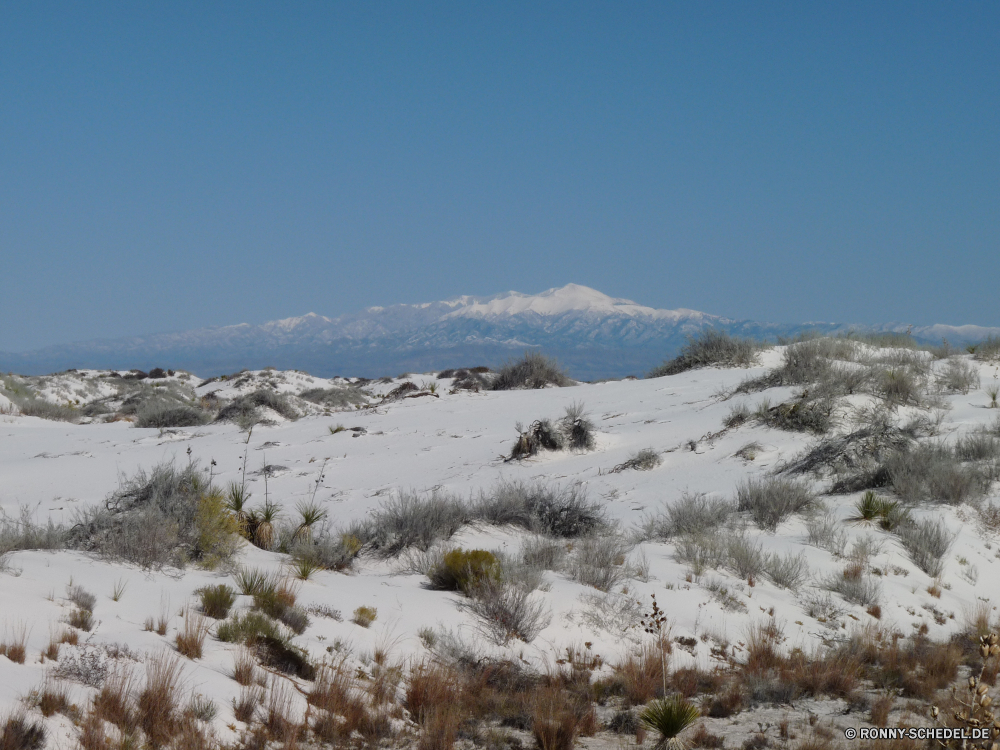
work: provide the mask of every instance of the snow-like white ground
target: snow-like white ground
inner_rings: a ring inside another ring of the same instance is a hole
[[[448,393],[448,381],[440,381],[435,395],[255,427],[250,436],[231,423],[165,430],[136,428],[127,422],[72,424],[0,414],[0,508],[11,518],[27,506],[36,519],[71,524],[78,510],[102,502],[122,478],[164,462],[214,464],[213,478],[221,485],[240,478],[245,454],[253,506],[265,498],[261,466],[273,466],[266,493],[293,519],[297,504],[315,495],[336,526],[366,516],[399,490],[444,490],[467,497],[504,480],[539,480],[562,485],[579,482],[626,534],[686,492],[703,492],[729,498],[741,480],[768,472],[814,441],[807,435],[746,426],[715,436],[734,403],[787,400],[794,388],[723,401],[718,394],[779,363],[780,347],[763,353],[760,365],[749,369],[705,369],[653,380],[629,380],[529,391]],[[546,573],[546,586],[533,594],[552,611],[552,621],[530,645],[514,640],[505,652],[542,667],[585,641],[610,664],[645,636],[631,625],[626,605],[654,594],[668,615],[673,635],[698,639],[691,652],[675,648],[675,665],[691,659],[708,666],[711,647],[721,642],[737,648],[751,624],[773,614],[783,624],[788,646],[809,648],[871,620],[863,608],[840,601],[845,614],[834,624],[807,616],[803,598],[845,562],[809,543],[802,517],[791,517],[771,535],[748,525],[747,532],[769,551],[804,553],[813,581],[798,591],[781,590],[762,578],[751,584],[721,570],[696,575],[674,559],[671,543],[644,543],[635,547],[629,563],[648,572],[605,595],[560,573]],[[28,658],[22,666],[0,656],[0,716],[42,683],[53,665],[39,656],[70,611],[65,589],[71,581],[98,596],[89,644],[122,644],[138,655],[172,648],[181,609],[196,602],[195,590],[207,584],[232,581],[228,574],[190,569],[151,572],[73,552],[28,551],[11,554],[0,577],[0,630],[10,635],[28,629]],[[400,572],[400,563],[363,558],[351,573],[319,572],[299,587],[301,605],[326,605],[343,613],[343,621],[316,616],[296,642],[319,660],[335,647],[363,665],[375,647],[389,645],[397,658],[427,654],[417,631],[444,626],[491,651],[459,594],[429,590],[422,575]],[[927,592],[934,581],[915,566],[890,534],[846,523],[842,527],[852,540],[868,534],[879,541],[882,549],[870,563],[882,570],[882,625],[907,633],[924,624],[933,638],[957,631],[978,600],[1000,602],[1000,547],[979,526],[971,509],[937,505],[916,511],[942,518],[956,536],[942,576],[940,598]],[[595,451],[546,453],[522,462],[503,462],[517,436],[514,423],[559,417],[572,402],[583,402],[598,431]],[[240,690],[230,675],[235,647],[209,637],[204,658],[185,662],[185,687],[215,700],[220,709],[215,726],[224,738],[233,722],[231,700]],[[986,385],[999,382],[996,366],[978,363],[983,389],[942,397],[947,406],[939,439],[949,440],[993,421],[997,411],[987,408]],[[515,551],[525,535],[519,531],[482,527],[464,530],[448,544]],[[660,452],[663,462],[652,471],[608,471],[645,447]],[[258,378],[280,376],[279,390],[293,391],[330,384],[298,373],[254,374]],[[245,546],[242,563],[280,570],[288,558]],[[822,496],[826,506],[839,520],[850,516],[858,496]],[[378,618],[368,630],[350,622],[350,613],[361,604],[377,608]],[[74,731],[66,719],[50,719],[58,745],[70,747]],[[167,638],[143,630],[143,622],[164,613],[171,618]],[[727,607],[705,584],[720,581],[743,606]],[[218,381],[197,387],[197,394],[236,395],[232,385]],[[751,441],[761,444],[752,461],[735,455]],[[369,384],[372,395],[384,394],[402,381]],[[74,683],[74,697],[83,702],[91,689]],[[419,385],[435,380],[432,374],[408,378]],[[336,424],[365,429],[330,434]],[[125,585],[119,602],[110,598],[117,583]],[[63,399],[71,386],[56,384]]]

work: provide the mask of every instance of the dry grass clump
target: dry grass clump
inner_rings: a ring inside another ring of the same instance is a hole
[[[0,641],[0,655],[6,656],[10,661],[20,664],[24,664],[26,658],[28,633],[27,626],[23,623],[14,629],[14,633],[9,633],[2,643]]]
[[[42,687],[32,691],[28,698],[28,703],[38,709],[46,718],[58,713],[66,715],[72,719],[77,718],[78,713],[72,703],[66,686],[48,677]]]
[[[202,611],[205,615],[214,619],[225,619],[228,615],[230,609],[235,602],[236,596],[235,591],[230,587],[224,584],[205,587],[197,591],[200,597]]]
[[[663,696],[663,686],[666,681],[664,666],[669,667],[670,644],[667,640],[656,643],[646,643],[629,652],[614,668],[614,675],[602,683],[602,689],[622,696],[626,706],[640,706],[655,698]]]
[[[176,633],[176,644],[178,652],[190,659],[202,658],[205,639],[211,628],[210,623],[203,617],[186,608],[183,617],[183,628]]]
[[[155,658],[146,664],[146,684],[138,693],[136,702],[138,723],[152,746],[159,747],[167,744],[176,732],[180,714],[179,699],[179,689],[182,666],[179,660],[164,655]]]
[[[3,721],[0,733],[0,750],[41,750],[46,744],[47,734],[44,724],[40,722],[33,722],[26,717],[22,710],[11,714]]]

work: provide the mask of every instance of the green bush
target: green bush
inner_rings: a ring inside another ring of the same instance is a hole
[[[236,594],[232,588],[224,584],[214,586],[204,587],[196,592],[200,595],[202,610],[206,615],[215,619],[223,619],[227,617],[230,609],[235,602]]]
[[[485,550],[477,549],[465,551],[459,547],[444,554],[441,563],[430,570],[428,576],[435,588],[446,590],[458,590],[466,592],[488,580],[497,582],[501,576],[500,562],[494,554]]]

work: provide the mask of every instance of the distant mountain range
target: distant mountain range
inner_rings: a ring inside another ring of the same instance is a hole
[[[833,333],[849,330],[908,331],[921,342],[940,343],[943,337],[956,346],[1000,335],[1000,328],[938,325],[911,328],[901,324],[859,326],[831,323],[774,324],[731,319],[686,309],[662,310],[611,297],[585,286],[571,284],[533,295],[510,292],[484,298],[464,296],[442,302],[369,308],[359,313],[331,319],[314,313],[256,325],[244,324],[128,338],[97,340],[49,347],[22,353],[0,353],[0,370],[38,375],[73,368],[149,369],[153,367],[183,369],[207,376],[268,366],[303,370],[325,378],[334,375],[375,377],[404,371],[427,372],[447,368],[484,364],[495,365],[530,348],[539,349],[559,360],[575,378],[588,380],[644,373],[675,353],[689,337],[708,327],[769,340],[810,330]]]

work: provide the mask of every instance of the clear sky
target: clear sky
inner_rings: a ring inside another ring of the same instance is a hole
[[[312,311],[331,316],[370,306],[580,284],[656,307],[688,307],[731,317],[778,321],[1000,323],[1000,3],[498,2],[199,2],[11,2],[0,7],[0,349],[15,351],[66,341],[276,319]]]

